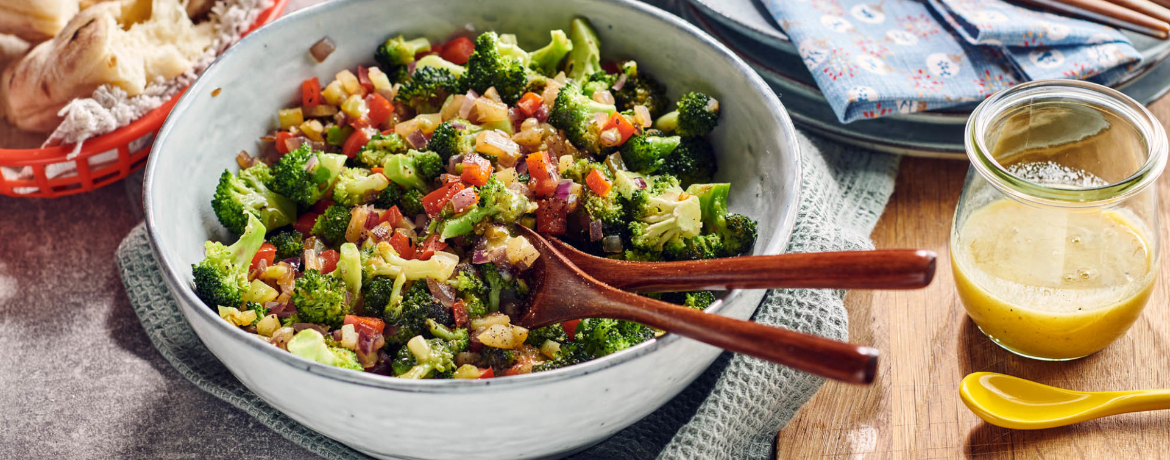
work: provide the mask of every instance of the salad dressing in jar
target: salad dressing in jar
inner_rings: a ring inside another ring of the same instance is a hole
[[[1161,126],[1142,106],[1114,90],[1083,82],[1031,82],[992,96],[975,111],[967,126],[967,149],[972,165],[956,214],[951,239],[952,264],[958,293],[970,317],[983,333],[1005,349],[1024,356],[1048,360],[1075,359],[1096,352],[1123,335],[1142,312],[1152,292],[1158,269],[1157,199],[1152,184],[1166,164],[1166,138]]]

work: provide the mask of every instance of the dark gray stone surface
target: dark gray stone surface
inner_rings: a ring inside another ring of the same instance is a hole
[[[0,198],[0,459],[19,458],[310,458],[315,456],[254,421],[251,417],[193,386],[172,369],[151,345],[126,296],[113,257],[120,240],[142,219],[138,182],[132,179],[86,194],[52,200]]]

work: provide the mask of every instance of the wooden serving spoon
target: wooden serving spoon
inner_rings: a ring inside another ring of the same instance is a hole
[[[525,315],[515,324],[531,328],[577,319],[604,317],[632,321],[690,338],[731,351],[752,356],[832,379],[859,384],[872,384],[876,371],[878,350],[784,329],[707,313],[641,296],[606,285],[580,270],[542,236],[522,226],[517,226],[517,231],[528,238],[541,255],[532,267],[533,272]]]
[[[669,262],[634,262],[608,259],[587,254],[555,238],[549,238],[548,242],[578,268],[603,283],[618,289],[639,292],[666,292],[700,290],[803,288],[868,289],[918,289],[929,285],[935,272],[936,256],[933,251],[908,249],[787,254]]]

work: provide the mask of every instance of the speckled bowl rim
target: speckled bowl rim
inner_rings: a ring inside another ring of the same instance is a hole
[[[244,345],[258,349],[281,362],[327,378],[347,383],[404,392],[435,393],[486,391],[493,387],[512,388],[550,383],[596,372],[630,361],[676,342],[682,337],[672,333],[644,342],[628,349],[583,363],[555,370],[489,379],[461,380],[408,380],[348,370],[316,363],[279,349],[221,320],[208,308],[193,308],[197,313]],[[802,168],[800,151],[794,126],[786,110],[767,84],[743,61],[725,46],[695,26],[658,8],[632,0],[607,0],[613,4],[648,15],[674,27],[677,33],[691,35],[712,48],[737,70],[745,84],[761,96],[782,131],[775,139],[779,147],[787,144],[787,151],[794,156],[794,187],[790,191],[793,205],[783,211],[772,241],[761,253],[776,254],[783,252],[791,237],[800,203]],[[146,167],[143,192],[146,223],[150,244],[177,302],[198,305],[203,304],[176,270],[179,266],[169,250],[161,246],[156,235],[158,231],[151,192],[155,187],[154,176],[162,154],[151,156]],[[328,14],[328,9],[358,0],[336,0],[295,11],[250,34],[219,56],[203,75],[213,74],[220,61],[258,42],[278,27],[293,27],[295,23],[310,21],[318,14]],[[193,96],[207,91],[205,79],[200,78],[188,88],[159,132],[154,144],[157,149],[176,127],[176,119],[191,105]],[[742,294],[741,290],[732,290],[706,311],[719,313],[728,302],[736,300]],[[191,322],[186,308],[179,306],[187,322]]]

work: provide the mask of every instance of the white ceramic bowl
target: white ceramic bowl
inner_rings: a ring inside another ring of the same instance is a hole
[[[718,180],[733,182],[731,207],[760,221],[756,254],[780,253],[788,242],[797,212],[800,165],[793,126],[777,98],[761,79],[727,49],[696,28],[655,8],[631,1],[581,0],[399,0],[339,0],[293,13],[253,33],[227,51],[184,95],[160,132],[145,175],[146,218],[154,251],[181,309],[201,339],[240,381],[276,408],[314,430],[376,457],[485,459],[553,457],[584,448],[602,440],[663,405],[699,375],[718,356],[718,349],[670,334],[594,361],[554,371],[484,380],[403,380],[319,365],[273,347],[228,324],[200,302],[191,289],[191,265],[201,260],[204,240],[228,238],[208,206],[218,177],[241,149],[257,152],[258,138],[275,126],[275,112],[298,98],[300,81],[315,76],[326,82],[340,70],[371,62],[374,49],[383,39],[400,33],[440,40],[465,25],[517,34],[524,48],[534,49],[547,43],[549,29],[566,29],[573,16],[587,16],[599,32],[605,58],[636,58],[640,67],[668,85],[672,100],[687,90],[706,91],[721,100],[722,120],[712,139],[720,156]],[[751,316],[764,291],[732,291],[709,311],[742,319]],[[338,48],[324,63],[316,63],[306,50],[324,35],[333,38]]]

